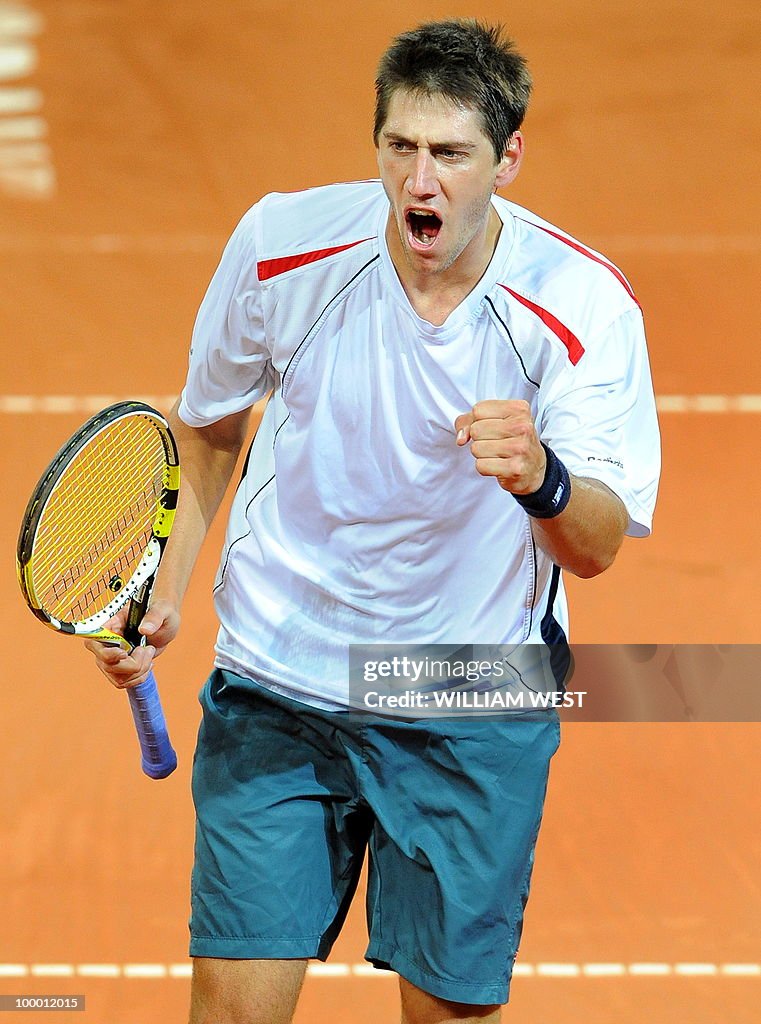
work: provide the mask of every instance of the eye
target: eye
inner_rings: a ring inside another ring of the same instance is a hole
[[[412,146],[408,143],[398,140],[390,140],[389,145],[390,149],[395,152],[408,152],[412,150]]]

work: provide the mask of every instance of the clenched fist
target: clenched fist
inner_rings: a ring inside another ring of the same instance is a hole
[[[454,424],[457,435],[457,444],[461,446],[470,442],[470,451],[476,461],[476,470],[482,475],[495,477],[502,488],[511,493],[521,495],[530,494],[540,489],[544,480],[547,458],[536,431],[529,404],[522,400],[494,400],[479,401],[469,412],[457,417]]]

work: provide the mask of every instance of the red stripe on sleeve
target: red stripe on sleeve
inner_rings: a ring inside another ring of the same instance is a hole
[[[633,289],[622,273],[612,264],[573,240],[532,221],[528,221],[522,218],[517,218],[541,230],[567,245],[579,253],[609,270],[618,280],[635,303],[641,308]]]
[[[260,261],[257,265],[257,272],[259,281],[265,281],[291,270],[320,260],[351,248],[370,239],[366,238],[347,244],[289,256]]]
[[[539,317],[546,326],[550,328],[567,349],[570,361],[574,366],[578,363],[585,351],[577,337],[551,313],[502,283],[500,286],[522,304]]]

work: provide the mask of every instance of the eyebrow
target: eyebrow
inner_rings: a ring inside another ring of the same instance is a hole
[[[429,148],[436,150],[441,150],[445,149],[469,151],[476,148],[477,144],[462,140],[460,141],[445,141],[433,143]],[[414,141],[397,132],[384,130],[382,134],[384,138],[390,141],[395,141],[407,143],[411,145],[418,145]]]

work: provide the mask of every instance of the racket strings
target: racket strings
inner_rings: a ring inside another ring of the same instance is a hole
[[[34,588],[42,608],[59,621],[74,622],[86,619],[105,608],[131,578],[150,541],[162,485],[165,456],[160,434],[148,419],[132,416],[117,421],[98,433],[77,454],[63,472],[46,505],[36,533],[33,558]]]
[[[131,525],[126,515],[122,515],[118,523],[82,553],[78,561],[66,569],[61,576],[50,582],[49,593],[60,608],[71,605],[66,621],[81,621],[105,605],[123,587],[138,565],[152,534],[150,521],[145,525],[140,534],[118,557],[114,557],[114,545],[124,544],[126,531],[138,523],[137,516]],[[150,512],[154,508],[160,493],[152,486],[145,493],[146,502],[145,509]],[[104,556],[109,565],[107,573],[103,572]]]

